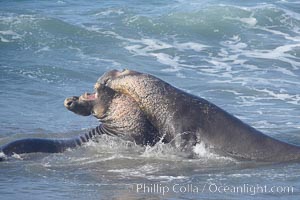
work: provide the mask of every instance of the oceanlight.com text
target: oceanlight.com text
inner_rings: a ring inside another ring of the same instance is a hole
[[[150,183],[138,183],[131,186],[132,191],[137,193],[144,194],[159,194],[163,195],[173,193],[192,193],[196,194],[199,193],[226,194],[252,195],[265,194],[291,195],[295,192],[295,188],[293,186],[283,185],[284,186],[276,185],[250,184],[233,185],[225,184],[208,183],[200,184],[182,184],[176,183],[172,184]]]

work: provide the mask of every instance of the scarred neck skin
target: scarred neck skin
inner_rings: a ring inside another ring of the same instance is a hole
[[[156,141],[157,133],[156,129],[152,125],[148,120],[147,116],[142,112],[137,103],[130,97],[124,94],[117,93],[112,89],[101,84],[96,83],[95,88],[95,93],[86,93],[78,97],[70,97],[65,100],[65,104],[66,108],[75,113],[86,116],[91,114],[98,119],[101,124],[102,130],[105,134],[118,136],[128,140],[136,142],[138,144],[152,144]]]
[[[124,138],[125,140],[129,140],[134,142],[138,144],[145,145],[149,144],[150,145],[154,144],[159,138],[157,138],[157,131],[148,120],[144,113],[140,110],[136,102],[130,97],[126,95],[116,93],[105,113],[98,119],[101,123],[104,130],[106,134],[111,135],[115,135]]]
[[[178,90],[169,84],[151,75],[132,71],[126,71],[126,70],[122,72],[110,72],[102,76],[98,81],[99,83],[104,84],[116,91],[120,93],[125,94],[133,98],[138,104],[140,108],[147,116],[151,122],[154,126],[159,128],[161,136],[165,134],[166,139],[169,140],[173,139],[173,133],[177,131],[174,126],[170,121],[172,121],[176,114],[176,112],[170,113],[170,109],[176,111],[176,98],[178,98],[176,90]]]

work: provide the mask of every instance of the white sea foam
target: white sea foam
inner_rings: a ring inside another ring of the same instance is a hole
[[[192,50],[197,51],[195,52],[200,52],[208,48],[209,46],[194,42],[179,43],[175,42],[174,45],[179,51]]]
[[[299,38],[298,33],[296,36],[292,37],[290,34],[282,32],[278,30],[276,30],[266,27],[258,26],[257,29],[262,30],[266,32],[270,33],[277,36],[281,36],[287,40],[293,41],[295,42],[299,42],[300,40],[300,36]]]
[[[175,180],[182,180],[190,178],[186,176],[157,176],[149,175],[148,174],[147,179],[152,180],[158,180],[162,181],[167,182]]]
[[[225,19],[227,19],[241,22],[250,26],[254,27],[257,23],[257,19],[253,17],[244,18],[234,17],[225,17]]]
[[[193,152],[198,156],[202,158],[215,158],[218,156],[216,155],[210,151],[207,145],[202,142],[201,143],[197,143],[193,148]]]
[[[114,32],[110,31],[100,31],[103,33],[114,37],[120,40],[129,42],[129,44],[123,47],[127,50],[132,54],[136,56],[141,56],[152,57],[156,59],[160,63],[170,67],[162,70],[164,71],[177,72],[183,68],[181,67],[187,65],[182,64],[183,60],[181,60],[180,56],[172,55],[161,51],[163,51],[168,49],[172,49],[176,50],[181,51],[191,50],[196,52],[200,52],[210,47],[209,46],[194,42],[186,42],[180,43],[176,41],[170,43],[166,42],[156,39],[144,38],[138,39],[126,38]],[[193,66],[191,65],[186,66],[193,68]]]
[[[223,89],[220,91],[224,92],[231,93],[237,96],[239,96],[243,94],[234,90],[225,89],[227,90],[225,90]]]
[[[49,46],[44,46],[46,47],[43,47],[40,49],[34,52],[34,53],[38,53],[50,51],[51,50]]]
[[[278,125],[265,120],[260,120],[252,123],[254,127],[259,128],[276,128]]]
[[[273,59],[278,59],[288,63],[292,65],[294,69],[299,69],[300,65],[300,63],[292,59],[294,56],[287,54],[286,53],[300,47],[300,43],[298,44],[291,44],[279,46],[274,49],[268,50],[257,50],[247,51],[243,52],[244,55],[248,57],[256,58]]]
[[[108,170],[108,172],[112,172],[122,174],[120,175],[127,177],[125,176],[144,177],[148,178],[148,174],[151,174],[157,172],[159,169],[153,165],[147,164],[145,165],[144,165],[134,168],[115,169],[113,169]]]
[[[23,159],[19,154],[13,153],[14,154],[10,157],[12,157],[19,160],[23,160]]]
[[[0,154],[0,159],[6,159],[6,154],[5,156],[4,152],[1,151]]]
[[[224,41],[220,42],[220,44],[230,49],[230,55],[229,54],[225,49],[221,49],[221,52],[224,54],[225,51],[227,56],[236,56],[236,57],[239,56],[231,53],[237,53],[243,51],[245,51],[243,50],[249,46],[245,43],[241,42],[241,39],[239,35],[234,35],[233,37],[229,38],[229,40]]]
[[[239,20],[242,22],[247,24],[251,26],[255,26],[257,23],[257,19],[253,17],[248,17],[250,18],[240,18]]]
[[[160,63],[164,65],[170,66],[172,67],[167,70],[170,71],[178,71],[180,68],[180,58],[177,56],[172,56],[166,53],[158,52],[156,51],[158,51],[170,48],[174,48],[175,47],[169,44],[158,40],[146,39],[142,39],[140,40],[135,40],[135,43],[139,43],[140,44],[130,45],[125,47],[125,49],[126,49],[132,53],[132,54],[142,56],[148,56],[153,57]]]
[[[178,71],[175,75],[176,75],[176,77],[184,79],[188,77],[186,76],[182,73]],[[187,92],[188,92],[188,91],[187,90]]]
[[[68,48],[71,49],[75,51],[76,51],[76,55],[83,60],[87,60],[99,62],[104,63],[109,63],[109,68],[118,68],[122,65],[114,60],[102,58],[101,59],[101,55],[99,55],[99,57],[96,55],[94,56],[84,53],[82,49],[78,48],[70,47]],[[37,51],[40,52],[40,50]]]
[[[37,21],[38,20],[45,19],[44,17],[35,15],[23,14],[19,15],[10,13],[3,13],[0,18],[0,22],[7,25],[12,25],[16,26],[21,24],[25,22],[29,23],[33,23]]]
[[[149,38],[145,39],[143,37],[140,41],[140,43],[145,45],[145,50],[146,52],[153,51],[161,50],[171,48],[173,48],[173,46],[165,42],[155,39],[147,39]]]
[[[210,157],[214,154],[211,154],[207,148],[204,143],[198,143],[200,144],[196,144],[193,149],[194,153],[196,153],[198,156],[203,157]]]
[[[180,60],[178,56],[171,56],[167,54],[163,53],[152,53],[148,54],[156,58],[159,63],[166,65],[171,66],[171,70],[170,68],[166,70],[170,72],[171,71],[178,71],[180,69],[180,65],[179,60]]]
[[[5,42],[6,43],[11,42],[11,41],[7,39],[0,35],[0,40],[1,42]]]
[[[11,30],[7,30],[5,31],[0,31],[0,38],[2,42],[6,42],[6,43],[15,41],[16,40],[21,39],[21,35]]]
[[[95,16],[103,16],[116,15],[120,15],[124,14],[124,11],[120,9],[107,9],[107,10],[96,13]]]
[[[283,67],[276,66],[275,65],[273,70],[281,73],[285,75],[296,77],[297,77],[299,76],[292,71]]]
[[[58,2],[57,0],[57,4],[66,4],[66,2],[64,1],[59,0]]]
[[[233,158],[221,156],[211,151],[211,147],[202,142],[198,143],[193,147],[193,152],[196,154],[198,158],[204,159],[215,160],[219,160],[236,161]]]
[[[182,159],[180,156],[182,153],[174,147],[169,144],[165,144],[161,142],[157,142],[154,146],[146,146],[145,150],[144,151],[141,155],[141,157],[150,158],[162,159],[165,160],[165,159],[172,160],[180,160]]]
[[[147,164],[142,166],[134,168],[113,169],[109,169],[108,172],[116,173],[122,176],[123,177],[141,177],[145,178],[149,180],[157,180],[165,182],[167,182],[175,180],[183,180],[188,178],[188,177],[180,175],[179,176],[165,175],[152,175],[160,171],[159,164],[156,168],[154,165]]]
[[[120,158],[119,155],[115,154],[117,155],[113,155],[108,157],[99,156],[95,156],[87,157],[87,159],[79,159],[77,158],[72,160],[72,164],[73,163],[77,162],[75,163],[82,165],[86,165],[96,163],[104,162],[117,159]]]
[[[290,103],[295,105],[299,105],[300,103],[300,95],[298,94],[292,94],[294,95],[285,93],[282,91],[281,91],[278,93],[275,92],[271,90],[266,88],[264,89],[260,89],[252,88],[255,90],[259,92],[261,92],[265,93],[270,97],[274,99],[281,100],[285,102]]]

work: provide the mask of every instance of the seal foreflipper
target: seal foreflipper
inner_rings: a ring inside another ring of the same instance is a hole
[[[2,152],[6,157],[10,157],[14,154],[35,153],[39,152],[48,153],[57,153],[64,152],[66,149],[78,147],[94,138],[98,135],[100,135],[104,134],[102,130],[101,125],[86,133],[76,137],[69,139],[54,139],[32,138],[28,138],[16,140],[9,143],[0,147],[0,152]],[[6,158],[4,157],[0,157],[0,161],[4,160]]]

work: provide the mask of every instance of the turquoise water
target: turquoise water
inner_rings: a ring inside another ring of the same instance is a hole
[[[269,135],[300,146],[300,2],[285,0],[279,1],[188,1],[184,0],[170,1],[0,1],[0,108],[0,145],[16,139],[29,137],[62,138],[74,136],[84,132],[98,124],[97,120],[91,117],[83,117],[75,115],[64,108],[63,101],[66,97],[81,94],[92,89],[97,78],[107,70],[128,68],[153,74],[182,89],[211,101],[253,126]],[[0,163],[0,199],[203,199],[300,199],[300,164],[261,165],[257,163],[240,162],[211,154],[200,146],[194,148],[200,159],[192,159],[170,146],[160,144],[152,148],[140,147],[115,138],[101,137],[98,143],[90,143],[84,147],[59,154],[42,154],[20,155],[7,162]],[[249,188],[243,192],[223,191],[221,186]],[[253,192],[254,186],[266,186],[267,191]],[[155,191],[154,187],[171,189],[163,195],[160,189]],[[293,192],[283,191],[284,187],[293,187]],[[143,184],[150,190],[136,190]],[[272,186],[277,186],[278,191],[270,192]],[[216,185],[221,191],[214,191]],[[195,190],[188,190],[188,186]]]

